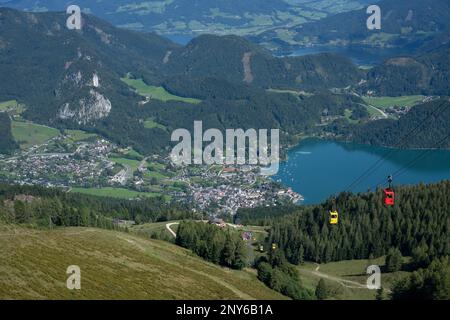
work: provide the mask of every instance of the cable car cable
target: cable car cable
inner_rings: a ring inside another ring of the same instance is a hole
[[[389,155],[395,152],[397,152],[397,150],[393,149],[391,149],[386,153],[379,159],[370,167],[347,188],[351,190],[355,185],[359,184],[359,180],[363,180],[367,174],[372,174],[371,170],[372,171],[376,170],[373,168],[375,167],[382,162],[386,161]],[[440,113],[437,115],[440,115],[444,110],[445,112],[446,103],[443,103],[440,107],[436,108],[429,116],[422,121],[420,125],[414,128],[409,132],[402,137],[394,146],[400,147],[402,144],[398,143],[403,141],[411,135],[422,126],[433,116],[437,113]]]
[[[446,110],[447,104],[448,103],[444,102],[430,114],[422,121],[421,121],[420,125],[416,127],[411,130],[401,138],[399,140],[394,146],[394,147],[387,152],[355,180],[345,189],[350,191],[357,186],[369,176],[377,170],[381,164],[385,162],[391,154],[399,151],[393,148],[402,146],[406,138],[408,138],[413,134],[420,128],[424,126],[427,121],[436,115],[438,116]],[[424,128],[420,129],[423,130]]]
[[[388,152],[379,159],[370,167],[348,187],[346,188],[350,191],[355,187],[361,183],[365,178],[369,176],[378,169],[379,166],[387,160],[388,156],[395,152],[399,151],[395,149],[390,149]],[[414,128],[401,139],[399,140],[403,140],[408,137],[413,133],[419,128],[424,125],[426,121],[432,117],[437,111],[440,115],[445,109],[442,110],[439,112],[440,109],[440,107],[439,107],[422,122],[419,126]],[[440,106],[442,107],[446,107],[446,106],[445,102]],[[401,144],[397,146],[399,147],[403,144]]]
[[[434,145],[435,149],[429,149],[425,150],[408,163],[407,165],[399,169],[395,172],[392,175],[396,177],[396,178],[402,175],[406,172],[406,170],[410,168],[417,162],[423,158],[424,158],[430,154],[439,150],[442,150],[442,148],[435,148],[439,146],[440,146],[444,143],[450,139],[450,132],[449,134],[437,143]],[[385,182],[385,178],[375,185],[373,189],[374,189],[378,188],[381,184]]]

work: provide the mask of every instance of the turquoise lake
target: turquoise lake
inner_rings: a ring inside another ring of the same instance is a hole
[[[313,204],[318,203],[337,193],[348,190],[349,185],[354,181],[364,172],[379,160],[385,158],[374,172],[350,191],[357,192],[367,191],[370,187],[373,191],[383,179],[387,180],[387,176],[405,168],[401,174],[394,177],[394,186],[400,184],[411,184],[436,182],[446,179],[450,179],[450,150],[430,150],[426,153],[422,150],[401,150],[363,145],[333,142],[315,139],[306,139],[288,153],[288,159],[280,164],[280,171],[272,178],[290,187],[295,191],[303,195],[305,199],[301,204]],[[423,157],[411,164],[414,159],[422,155]]]

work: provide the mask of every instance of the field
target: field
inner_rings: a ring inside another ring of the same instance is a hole
[[[59,135],[59,130],[45,126],[40,125],[29,122],[16,121],[12,121],[12,133],[14,138],[20,145],[21,149],[26,149],[34,145],[39,145],[43,144],[47,141]]]
[[[95,134],[88,133],[84,131],[80,130],[65,130],[65,133],[70,136],[70,140],[74,141],[72,142],[77,142],[87,140],[98,136]]]
[[[18,104],[16,100],[9,100],[11,101],[0,102],[0,111],[5,111],[12,108],[17,108]]]
[[[319,280],[322,278],[326,281],[327,286],[331,292],[330,299],[359,300],[368,300],[375,299],[376,294],[376,290],[371,290],[367,289],[366,284],[368,277],[366,270],[369,265],[379,265],[382,269],[385,263],[383,256],[382,258],[370,260],[356,260],[333,262],[320,265],[308,262],[303,265],[297,267],[300,273],[300,277],[303,284],[310,289],[314,290]],[[381,284],[384,289],[386,294],[392,287],[393,282],[406,275],[407,272],[400,271],[398,272],[381,274]],[[406,257],[404,262],[409,261]]]
[[[112,157],[108,159],[118,164],[124,165],[125,166],[129,166],[132,170],[134,172],[139,168],[140,162],[141,161],[124,158],[122,158]]]
[[[378,108],[385,108],[393,106],[397,106],[401,107],[408,106],[413,106],[422,102],[425,96],[417,95],[412,96],[392,97],[363,97],[363,100],[368,104]]]
[[[105,188],[71,188],[72,192],[80,193],[97,196],[124,199],[128,199],[140,197],[156,197],[162,195],[158,193],[145,193],[127,189],[121,188],[103,187]]]
[[[167,236],[172,238],[174,236],[167,230],[166,225],[168,223],[178,223],[181,221],[169,221],[171,222],[164,221],[166,222],[147,223],[139,225],[135,225],[130,228],[130,232],[143,233],[149,236],[152,234],[157,233],[164,232]],[[179,224],[175,224],[170,227],[176,234]]]
[[[187,98],[173,95],[167,91],[162,87],[150,86],[145,83],[142,79],[138,79],[122,78],[121,80],[131,87],[135,89],[140,95],[154,99],[166,102],[167,101],[178,101],[193,104],[197,104],[201,102],[201,100],[191,98]]]
[[[32,230],[13,226],[0,225],[0,293],[0,299],[171,299],[222,299],[226,300],[239,299],[284,299],[284,297],[268,288],[256,279],[256,275],[251,271],[237,271],[219,267],[198,258],[189,251],[166,242],[145,239],[125,233],[88,228],[64,228],[45,231]],[[67,273],[67,266],[78,265],[81,271],[81,290],[70,290],[66,289]]]

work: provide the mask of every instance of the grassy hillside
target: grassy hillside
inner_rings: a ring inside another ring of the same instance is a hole
[[[374,300],[378,291],[366,289],[366,283],[369,276],[365,274],[369,265],[379,265],[382,270],[381,280],[381,284],[384,289],[386,294],[389,293],[394,282],[401,278],[406,276],[408,272],[402,271],[390,273],[383,273],[383,267],[385,264],[385,257],[369,260],[347,260],[323,264],[307,263],[297,267],[302,283],[309,289],[314,290],[320,279],[324,279],[329,291],[329,299],[350,300]],[[404,261],[406,264],[409,260],[405,258]]]
[[[37,124],[30,122],[16,121],[12,121],[12,134],[14,138],[20,145],[21,149],[26,149],[32,146],[36,145],[40,145],[44,143],[52,138],[56,137],[60,133],[57,129]]]
[[[0,225],[0,284],[0,299],[190,299],[283,299],[284,297],[267,288],[256,279],[256,275],[250,271],[237,271],[221,268],[197,258],[187,250],[165,242],[148,240],[124,233],[88,228],[68,228],[45,231],[32,230],[8,225]],[[66,288],[66,268],[70,265],[78,265],[81,269],[81,291],[71,291]]]
[[[72,192],[80,193],[90,195],[102,197],[109,197],[121,199],[128,199],[140,197],[156,197],[162,195],[157,193],[141,192],[136,191],[123,188],[103,187],[105,188],[71,188]]]

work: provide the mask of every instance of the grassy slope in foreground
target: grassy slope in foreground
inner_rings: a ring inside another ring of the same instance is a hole
[[[257,279],[254,272],[229,270],[204,261],[186,250],[166,242],[143,239],[126,233],[87,228],[65,228],[43,231],[0,225],[0,299],[284,299],[284,297],[269,289]],[[78,265],[81,269],[81,290],[70,291],[66,287],[66,270],[69,265]]]

